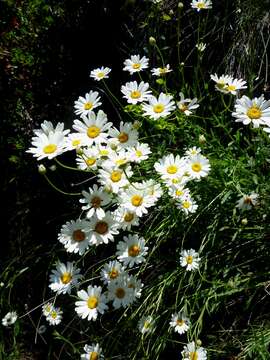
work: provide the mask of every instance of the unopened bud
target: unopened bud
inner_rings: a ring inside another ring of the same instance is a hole
[[[81,147],[76,147],[75,151],[76,149],[76,154],[79,155],[83,155],[83,151]]]
[[[248,223],[248,219],[247,218],[243,218],[241,221],[242,226],[243,225],[247,225]]]
[[[43,175],[46,174],[46,170],[47,171],[45,166],[42,164],[38,166],[38,172]]]
[[[202,345],[202,341],[199,339],[196,340],[196,345],[200,347]]]
[[[137,130],[141,127],[141,122],[137,120],[135,122],[134,120],[133,127],[136,131]]]
[[[206,139],[204,135],[200,135],[199,138],[199,143],[201,144],[205,144],[206,143]]]
[[[151,36],[150,38],[149,36],[149,44],[152,45],[156,45],[156,39],[155,38]]]
[[[181,9],[184,7],[184,4],[181,2],[178,3],[178,8]]]
[[[56,165],[52,165],[52,167],[51,165],[49,169],[52,171],[56,171],[57,168]]]

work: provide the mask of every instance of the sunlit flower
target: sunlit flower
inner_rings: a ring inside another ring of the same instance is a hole
[[[104,358],[103,354],[102,353],[102,347],[101,349],[98,343],[95,344],[89,345],[85,345],[84,348],[85,353],[81,355],[81,360],[103,360]]]
[[[77,219],[76,221],[72,220],[68,222],[62,226],[61,231],[58,236],[58,240],[63,244],[67,252],[79,253],[79,255],[83,255],[90,245],[89,240],[89,233],[86,233],[86,231],[89,227],[90,223],[86,220]]]
[[[97,217],[96,218],[101,219],[105,216],[105,212],[102,207],[106,206],[107,205],[111,202],[111,197],[106,191],[105,192],[103,187],[98,187],[95,183],[91,189],[89,186],[89,190],[88,192],[83,190],[81,194],[85,197],[79,200],[82,204],[86,204],[82,206],[82,210],[87,210],[86,218],[91,218],[95,213]]]
[[[82,170],[89,170],[89,171],[97,169],[98,161],[100,157],[98,149],[95,147],[90,147],[86,149],[83,149],[82,153],[76,157],[76,159],[77,167]]]
[[[64,123],[57,123],[57,124],[54,128],[54,126],[51,121],[44,120],[41,124],[40,127],[42,128],[33,130],[34,134],[37,136],[44,134],[47,136],[50,134],[59,132],[63,134],[64,136],[68,134],[70,131],[69,129],[65,130],[64,129]]]
[[[141,238],[136,234],[134,235],[130,235],[122,237],[124,241],[120,241],[117,245],[117,250],[116,254],[119,261],[120,260],[126,266],[130,267],[130,268],[137,264],[139,264],[145,261],[145,256],[147,255],[148,247],[145,246],[145,241],[141,236]]]
[[[173,198],[181,202],[183,202],[186,198],[190,197],[190,190],[188,188],[184,188],[183,186],[172,185],[169,189],[169,195]]]
[[[112,215],[109,211],[107,211],[102,219],[98,219],[96,215],[94,214],[90,220],[89,230],[88,228],[87,232],[89,232],[89,238],[90,244],[98,246],[99,245],[103,243],[108,244],[109,241],[114,241],[114,236],[119,233],[118,229],[119,227],[118,223],[115,221]]]
[[[112,281],[116,281],[121,276],[124,274],[125,274],[125,268],[121,263],[116,260],[112,261],[109,261],[111,262],[105,264],[101,270],[101,278],[105,284],[107,284]]]
[[[188,330],[190,326],[190,322],[186,315],[181,312],[177,313],[173,313],[171,318],[170,325],[174,330],[174,331],[179,333],[180,335],[183,334],[188,331]]]
[[[190,158],[201,153],[201,148],[194,146],[192,148],[188,148],[185,152],[185,155]]]
[[[100,68],[98,68],[91,71],[90,76],[92,78],[97,81],[101,81],[100,80],[110,77],[108,75],[111,71],[111,69],[107,67],[103,67],[103,66]]]
[[[34,157],[37,157],[37,160],[42,160],[40,159],[46,158],[51,159],[61,154],[65,151],[64,147],[65,143],[65,137],[63,132],[58,131],[56,132],[51,132],[47,135],[44,133],[39,135],[32,138],[32,145],[35,147],[31,147],[27,152],[32,153]]]
[[[152,69],[151,71],[153,76],[162,76],[172,71],[172,69],[170,69],[170,65],[168,63],[165,67],[161,68],[162,67]]]
[[[155,170],[161,175],[163,179],[172,178],[180,178],[185,174],[186,170],[186,160],[178,155],[174,156],[173,154],[169,154],[169,155],[163,157],[157,162],[154,165]]]
[[[124,95],[124,98],[128,100],[126,101],[131,104],[136,104],[139,102],[147,101],[150,95],[151,95],[151,91],[147,90],[149,89],[149,84],[142,81],[139,85],[136,80],[132,82],[129,82],[124,85],[121,87],[121,91]]]
[[[118,207],[114,212],[113,214],[115,219],[119,224],[119,228],[120,228],[124,230],[130,230],[132,226],[138,226],[139,224],[139,218],[136,214],[136,213],[125,209],[124,207]]]
[[[116,166],[109,166],[107,167],[103,167],[103,168],[99,170],[99,182],[108,188],[114,193],[118,193],[120,189],[129,185],[129,181],[128,178],[132,176],[133,172],[131,171],[131,167],[129,166],[124,169]]]
[[[149,145],[145,143],[137,143],[135,146],[129,149],[128,148],[129,157],[130,161],[134,162],[139,163],[144,160],[146,160],[152,152],[151,151]]]
[[[177,104],[178,109],[186,115],[188,116],[192,114],[194,110],[198,108],[199,106],[199,104],[197,102],[197,98],[192,99],[186,98],[185,98],[183,93],[181,92],[179,93],[180,97],[180,100]]]
[[[249,195],[243,195],[238,201],[236,207],[240,209],[241,210],[250,210],[252,207],[257,205],[258,203],[259,194],[253,192]]]
[[[200,154],[188,158],[190,159],[187,160],[187,171],[192,178],[195,179],[199,179],[199,178],[207,176],[210,170],[210,164],[208,159],[202,155]]]
[[[85,116],[89,114],[89,113],[93,111],[93,109],[101,105],[99,93],[91,90],[90,92],[85,94],[85,98],[84,99],[81,95],[79,98],[74,104],[75,112],[76,115],[80,115],[80,116],[84,115]]]
[[[237,95],[237,91],[242,89],[246,89],[247,88],[246,83],[246,81],[242,79],[229,79],[226,86],[225,86],[223,90],[228,93],[235,95]]]
[[[11,311],[13,312],[8,312],[2,319],[2,325],[6,327],[11,325],[15,323],[18,317],[16,311]]]
[[[176,204],[178,208],[182,210],[185,214],[186,215],[188,215],[190,213],[195,213],[198,207],[198,206],[194,200],[189,196],[182,198],[181,201],[177,202]]]
[[[182,357],[183,360],[207,360],[207,351],[202,347],[196,346],[194,341],[190,342],[192,343],[188,343],[185,347],[184,345],[184,349],[181,353]]]
[[[210,0],[192,0],[191,5],[191,7],[197,10],[198,12],[203,9],[211,9],[212,7],[212,1]]]
[[[145,116],[149,116],[151,118],[155,120],[161,117],[165,117],[169,115],[175,108],[175,104],[171,95],[167,95],[163,93],[161,93],[157,99],[155,96],[150,96],[148,100],[149,104],[145,103],[142,106],[143,111],[144,111],[143,115]]]
[[[185,250],[181,251],[180,258],[180,264],[182,267],[186,267],[186,271],[189,271],[198,269],[200,260],[199,253],[195,252],[195,250],[191,249],[187,250]]]
[[[87,145],[87,141],[85,139],[84,135],[80,133],[70,133],[65,139],[64,148],[69,151],[70,150],[75,150],[83,146]]]
[[[138,140],[138,131],[134,128],[132,123],[128,122],[124,123],[122,120],[120,123],[120,130],[113,128],[110,129],[110,135],[111,137],[116,139],[116,144],[120,147],[122,148],[131,147],[136,145]]]
[[[131,75],[132,74],[136,72],[139,72],[144,69],[148,68],[148,65],[149,59],[144,56],[141,59],[139,55],[132,55],[130,59],[126,59],[124,62],[125,67],[124,67],[123,71],[129,71]]]
[[[136,298],[140,298],[141,296],[142,291],[144,284],[142,284],[141,280],[136,277],[137,276],[131,275],[127,277],[127,286],[133,290],[133,293]]]
[[[88,285],[87,291],[83,290],[78,291],[77,294],[80,299],[79,301],[75,302],[75,310],[81,318],[95,321],[97,319],[98,313],[103,314],[108,308],[107,304],[107,300],[104,294],[102,294],[102,288],[100,287]]]
[[[155,324],[154,320],[152,316],[143,316],[140,320],[138,324],[139,331],[143,334],[151,333],[153,332],[155,328]]]
[[[80,279],[83,277],[80,273],[80,269],[77,269],[73,262],[67,262],[67,265],[63,264],[65,263],[58,262],[56,266],[56,269],[52,270],[52,272],[50,276],[50,284],[49,286],[51,289],[59,294],[61,293],[63,294],[67,293],[70,294],[71,292],[72,287],[77,287]]]

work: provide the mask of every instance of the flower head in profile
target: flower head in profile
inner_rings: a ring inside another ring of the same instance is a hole
[[[186,271],[189,271],[198,269],[200,260],[201,260],[198,253],[193,249],[188,249],[190,250],[185,250],[181,251],[180,258],[180,264],[181,266],[186,268]]]
[[[203,347],[197,346],[196,345],[194,341],[193,341],[184,346],[184,350],[181,352],[182,358],[184,360],[207,360],[207,352]]]
[[[84,351],[85,353],[81,355],[81,360],[103,360],[104,358],[103,353],[102,355],[102,350],[99,345],[98,343],[90,345],[85,345],[84,347]]]
[[[191,5],[191,7],[197,10],[198,12],[203,9],[211,9],[212,7],[212,1],[210,0],[192,0]]]
[[[179,93],[180,97],[180,100],[181,101],[177,102],[177,106],[180,111],[181,112],[188,116],[192,114],[196,108],[197,109],[199,106],[199,104],[197,102],[197,98],[189,99],[190,98],[185,98],[183,93],[181,92]]]
[[[138,328],[140,332],[144,335],[145,334],[149,334],[153,332],[154,332],[155,328],[155,322],[152,316],[148,315],[150,316],[143,316],[140,320],[138,324]]]
[[[139,72],[149,67],[148,66],[149,59],[145,57],[146,56],[141,57],[138,55],[132,55],[130,59],[126,59],[124,62],[125,67],[122,69],[125,71],[129,71],[131,75],[132,74],[136,72]]]
[[[167,95],[161,92],[158,98],[154,96],[149,97],[148,101],[148,105],[146,102],[142,106],[143,112],[143,116],[149,116],[150,118],[155,120],[161,117],[165,117],[169,115],[175,108],[175,104],[171,95]]]
[[[107,67],[103,67],[103,66],[100,68],[98,68],[91,71],[90,76],[92,78],[97,81],[99,81],[109,77],[108,75],[111,71],[111,69]]]
[[[236,207],[240,209],[241,210],[249,210],[253,207],[257,205],[258,203],[259,194],[252,192],[251,194],[247,195],[243,195],[238,201]]]
[[[172,70],[171,68],[170,70],[170,66],[168,63],[165,67],[153,68],[151,71],[153,76],[159,76],[157,77],[163,76],[168,73],[173,71]]]
[[[14,324],[16,321],[18,317],[16,311],[11,311],[13,312],[8,312],[2,319],[2,325],[6,327]]]

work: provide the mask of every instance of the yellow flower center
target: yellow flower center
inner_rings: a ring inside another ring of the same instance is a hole
[[[201,2],[197,4],[197,7],[200,9],[204,9],[206,7],[205,3]]]
[[[93,107],[93,103],[91,102],[86,102],[84,105],[84,109],[87,110],[91,110]]]
[[[95,207],[95,209],[100,207],[102,201],[100,197],[96,196],[91,199],[91,203],[93,207],[94,209]]]
[[[136,156],[139,157],[140,157],[144,154],[139,150],[136,151]]]
[[[90,355],[90,356],[89,360],[98,360],[99,356],[99,354],[98,353],[94,351],[95,352],[91,352]]]
[[[135,257],[139,255],[141,249],[140,248],[138,245],[133,245],[129,247],[128,251],[128,255],[132,257]]]
[[[176,165],[171,165],[167,167],[167,173],[171,174],[175,174],[176,173],[178,169]]]
[[[142,326],[146,329],[150,328],[151,324],[149,320],[148,322],[147,320],[144,322],[144,326]]]
[[[99,221],[101,222],[97,222],[95,226],[95,232],[96,232],[102,235],[108,232],[108,229],[109,227],[107,223],[103,221]]]
[[[183,191],[178,189],[178,190],[175,191],[175,195],[178,196],[179,196],[183,195]]]
[[[143,197],[139,195],[134,195],[133,197],[132,195],[131,201],[132,205],[137,207],[141,205],[143,202]]]
[[[84,241],[86,236],[85,237],[85,233],[80,229],[76,229],[78,230],[73,231],[72,237],[74,241],[79,242]]]
[[[223,81],[219,81],[216,85],[219,89],[223,89],[225,85],[225,82]]]
[[[175,184],[179,183],[179,179],[175,178],[173,180],[172,178],[172,183]]]
[[[113,268],[109,273],[110,280],[111,279],[116,279],[118,277],[119,273],[117,269]]]
[[[191,205],[189,201],[184,201],[182,204],[184,208],[188,209]]]
[[[72,141],[72,146],[74,146],[74,147],[79,145],[81,142],[81,140],[80,139],[76,139]]]
[[[89,166],[91,166],[95,164],[96,163],[96,159],[94,158],[89,158],[87,159],[86,160],[86,164]]]
[[[235,91],[236,90],[236,86],[232,85],[229,85],[229,87],[228,85],[226,89],[229,91]]]
[[[107,156],[109,153],[109,151],[104,149],[103,150],[99,150],[101,151],[99,152],[101,156]]]
[[[63,284],[67,284],[71,281],[72,277],[72,275],[68,272],[64,272],[61,277],[61,281]]]
[[[112,172],[110,178],[112,181],[113,182],[118,182],[120,181],[122,176],[122,172],[116,170]]]
[[[163,104],[157,104],[153,106],[153,111],[156,113],[162,113],[164,111],[165,107]]]
[[[199,359],[198,354],[196,351],[194,352],[190,352],[189,356],[190,360],[198,360]]]
[[[141,65],[140,63],[135,63],[132,65],[133,69],[140,69]]]
[[[186,257],[186,260],[187,264],[192,264],[193,260],[193,256],[189,255]]]
[[[132,213],[127,212],[124,216],[124,221],[129,222],[131,222],[134,218],[134,214]]]
[[[253,106],[249,108],[246,114],[250,119],[259,119],[261,117],[262,113],[262,112],[257,106]]]
[[[167,68],[159,68],[159,71],[160,75],[166,74],[167,72]]]
[[[96,296],[90,296],[87,301],[87,305],[89,309],[93,309],[97,307],[98,306],[99,300]]]
[[[125,290],[122,288],[117,288],[115,292],[116,297],[120,299],[124,298],[125,296]]]
[[[56,319],[57,317],[57,312],[56,311],[52,311],[51,314],[50,314],[53,319]]]
[[[246,197],[244,200],[244,203],[247,204],[251,204],[252,202],[252,201],[250,197]]]
[[[118,159],[120,160],[116,160],[116,164],[119,166],[124,165],[125,164],[127,160],[125,159]]]
[[[106,75],[105,74],[104,72],[101,72],[97,73],[97,75],[98,78],[102,78]]]
[[[92,125],[94,126],[90,126],[87,130],[87,133],[88,137],[92,138],[96,138],[100,133],[100,128],[96,127],[98,126]]]
[[[43,148],[43,152],[46,154],[50,154],[55,152],[57,149],[57,145],[53,144],[49,144],[47,145]]]
[[[123,132],[121,132],[118,137],[118,141],[119,139],[120,143],[124,143],[128,141],[129,137],[127,133]]]
[[[193,168],[191,169],[195,172],[200,172],[202,169],[202,167],[200,163],[198,162],[194,163],[193,163],[191,168]]]
[[[135,90],[130,93],[130,97],[133,99],[137,99],[141,97],[141,92],[137,90]]]
[[[183,320],[179,320],[179,318],[176,322],[178,326],[181,326],[185,324],[185,321]]]

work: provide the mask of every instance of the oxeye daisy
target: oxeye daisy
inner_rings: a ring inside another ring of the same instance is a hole
[[[13,312],[8,312],[2,319],[2,325],[6,327],[11,325],[15,323],[18,317],[17,313],[15,312],[17,311],[11,311]]]
[[[85,94],[85,98],[84,99],[81,95],[79,98],[74,104],[75,112],[76,115],[80,115],[80,116],[84,115],[85,116],[89,114],[89,113],[93,111],[93,109],[101,105],[99,93],[91,90],[90,92]]]
[[[163,93],[161,93],[158,98],[154,96],[149,97],[148,102],[150,103],[146,103],[142,104],[143,114],[143,116],[149,116],[150,118],[155,120],[161,117],[165,117],[169,115],[175,108],[175,104],[171,95],[167,95]]]
[[[169,195],[173,198],[181,202],[185,199],[189,197],[190,197],[190,190],[187,188],[182,187],[184,186],[176,186],[174,185],[169,188]]]
[[[211,9],[212,7],[212,1],[210,0],[192,0],[191,5],[191,7],[197,10],[198,12],[203,9]]]
[[[90,345],[85,345],[84,348],[85,353],[81,355],[81,360],[103,360],[104,358],[103,353],[102,355],[102,350],[99,345],[98,343]]]
[[[151,94],[151,91],[147,90],[149,89],[149,84],[142,81],[138,85],[137,81],[132,81],[134,82],[129,82],[124,85],[121,87],[121,91],[124,95],[125,100],[126,98],[128,103],[132,104],[136,104],[139,102],[147,101],[147,100]]]
[[[114,166],[106,167],[104,166],[103,168],[99,170],[99,182],[108,188],[114,193],[118,193],[120,189],[129,185],[129,181],[128,178],[132,176],[133,173],[130,166],[127,166],[125,169]]]
[[[135,146],[129,149],[128,148],[129,157],[130,161],[134,162],[139,163],[142,161],[147,159],[151,153],[152,153],[148,144],[144,143],[137,143]]]
[[[263,94],[258,98],[256,97],[251,99],[244,95],[240,99],[236,99],[235,110],[231,115],[236,118],[235,122],[241,122],[245,125],[252,123],[254,128],[258,128],[260,126],[270,122],[270,101],[265,100]]]
[[[177,313],[173,313],[171,318],[170,325],[174,330],[174,331],[179,333],[180,335],[183,334],[188,331],[188,330],[190,326],[190,322],[186,315],[181,312]]]
[[[104,265],[101,271],[101,278],[105,284],[107,284],[112,281],[116,281],[121,276],[125,275],[125,268],[121,263],[116,260],[108,262]]]
[[[62,317],[63,311],[58,307],[52,307],[52,310],[46,315],[46,319],[49,323],[49,325],[57,325],[62,321]]]
[[[180,201],[176,203],[177,207],[178,208],[182,210],[185,214],[186,215],[188,215],[190,213],[195,213],[198,207],[198,206],[194,200],[189,196],[187,196],[183,198],[182,197],[181,201]]]
[[[99,155],[99,151],[94,147],[89,147],[91,148],[84,149],[80,155],[77,155],[76,159],[77,167],[82,170],[88,170],[90,171],[95,170],[97,169],[98,161],[100,157]]]
[[[181,251],[180,258],[180,264],[182,267],[186,267],[186,271],[189,271],[198,269],[200,260],[201,260],[198,253],[193,249],[188,249],[190,250],[185,250]]]
[[[32,138],[32,145],[35,147],[31,147],[27,152],[32,153],[34,157],[37,157],[37,160],[41,160],[45,158],[51,159],[61,154],[65,151],[64,144],[65,146],[65,137],[63,132],[58,131],[56,132],[51,132],[47,135],[44,133],[39,135]]]
[[[87,291],[83,290],[78,291],[77,294],[80,300],[75,303],[75,310],[81,318],[95,321],[97,319],[98,313],[103,314],[108,308],[107,304],[107,300],[104,294],[102,294],[102,288],[100,287],[88,285]]]
[[[63,264],[65,263],[58,262],[55,270],[52,270],[52,272],[50,276],[50,280],[51,284],[49,286],[51,289],[59,294],[61,293],[64,294],[66,293],[70,294],[71,292],[72,287],[77,287],[80,279],[83,277],[80,273],[80,269],[77,269],[73,262],[67,262],[67,265]]]
[[[129,154],[129,153],[125,148],[121,148],[121,149],[117,151],[113,151],[109,153],[107,160],[105,160],[102,164],[102,166],[103,168],[107,168],[114,167],[114,168],[119,167],[124,168],[122,167],[130,161]]]
[[[103,243],[108,244],[109,241],[114,241],[114,235],[116,235],[120,232],[118,230],[119,226],[118,223],[114,220],[110,212],[105,212],[105,216],[101,219],[98,219],[98,218],[95,213],[90,220],[89,230],[88,228],[87,232],[89,232],[89,238],[90,244],[98,246],[99,245]]]
[[[96,116],[94,112],[90,112],[87,116],[82,115],[82,120],[75,119],[74,122],[73,128],[80,133],[84,134],[85,138],[89,141],[86,143],[90,146],[94,144],[107,143],[108,131],[112,127],[112,123],[107,121],[107,117],[105,113],[101,110],[99,110]]]
[[[184,349],[181,353],[182,357],[183,360],[207,360],[207,351],[202,347],[196,346],[194,341],[190,342],[192,343],[188,343],[185,347],[184,345]]]
[[[54,127],[53,123],[50,121],[45,120],[40,126],[42,127],[40,129],[36,129],[33,131],[35,135],[39,136],[43,134],[47,135],[48,136],[50,134],[59,132],[61,133],[65,136],[66,135],[71,131],[69,130],[64,130],[64,123],[56,123],[58,124]]]
[[[87,210],[86,218],[91,218],[95,213],[97,217],[96,218],[101,219],[105,216],[105,212],[102,207],[106,206],[107,205],[111,202],[111,196],[105,191],[103,187],[98,187],[95,183],[91,189],[89,186],[89,191],[82,191],[82,195],[85,197],[79,200],[82,204],[86,204],[82,206],[82,210]]]
[[[76,221],[72,220],[68,222],[62,226],[61,231],[58,236],[58,240],[63,244],[67,252],[74,253],[78,253],[82,256],[89,247],[89,235],[86,231],[89,227],[90,223],[86,220],[77,219]]]
[[[130,230],[131,228],[131,226],[138,226],[139,224],[139,218],[136,214],[136,213],[125,209],[124,207],[119,207],[118,210],[117,208],[113,214],[113,215],[115,219],[119,224],[119,228],[120,228],[124,230]]]
[[[180,100],[177,104],[178,109],[186,115],[188,116],[192,114],[194,110],[198,108],[199,106],[199,104],[197,102],[197,98],[192,99],[186,98],[185,98],[183,93],[181,92],[179,93],[180,97]]]
[[[122,69],[125,71],[129,71],[131,75],[132,73],[143,71],[141,70],[148,68],[148,65],[149,59],[144,56],[141,59],[139,55],[132,55],[130,59],[126,59],[124,62],[125,67]]]
[[[212,73],[210,76],[211,79],[216,83],[215,88],[217,90],[224,93],[228,93],[227,92],[225,89],[228,84],[229,83],[233,81],[233,78],[231,76],[222,74],[224,75],[218,76],[215,72],[214,76]]]
[[[165,156],[157,162],[154,165],[155,170],[161,175],[163,179],[172,178],[180,178],[185,174],[187,166],[186,164],[186,160],[178,155],[174,156],[173,154],[168,154],[170,155]]]
[[[190,175],[192,178],[197,179],[207,176],[210,170],[210,164],[208,159],[202,155],[200,154],[199,154],[189,158],[187,161],[187,171]]]
[[[252,193],[248,195],[243,195],[238,201],[236,207],[240,209],[241,210],[250,210],[252,207],[257,205],[258,203],[259,194],[252,192],[254,193]]]
[[[185,151],[185,155],[189,158],[190,158],[201,153],[201,148],[195,146],[191,148],[189,148]]]
[[[115,138],[119,147],[124,147],[124,148],[133,146],[137,144],[138,140],[138,132],[135,128],[134,130],[133,124],[128,122],[124,123],[122,120],[120,123],[120,130],[113,128],[110,129],[110,137]]]
[[[141,280],[136,277],[137,276],[131,275],[127,277],[127,286],[134,291],[133,292],[135,298],[139,298],[141,297],[142,289],[144,285],[145,284],[142,284]]]
[[[117,250],[116,254],[119,261],[120,260],[126,266],[130,267],[130,268],[137,264],[139,264],[145,261],[145,256],[147,255],[148,247],[145,246],[145,241],[143,238],[139,238],[139,236],[135,234],[136,235],[130,235],[122,237],[124,241],[120,241],[117,245]]]
[[[87,145],[87,143],[83,134],[79,133],[70,133],[65,139],[64,147],[66,151],[75,150],[83,146]]]
[[[90,77],[97,81],[99,81],[109,77],[108,75],[111,71],[111,69],[107,67],[101,66],[103,67],[95,69],[90,72]]]
[[[125,308],[129,305],[135,300],[134,296],[134,292],[132,288],[129,288],[127,282],[127,278],[122,276],[119,280],[111,282],[108,285],[108,300],[111,300],[113,303],[113,307],[116,309],[120,308],[121,306]]]
[[[246,83],[246,81],[242,79],[229,79],[226,86],[224,88],[224,92],[231,93],[229,94],[237,95],[237,91],[242,89],[246,89],[247,88]]]
[[[152,333],[154,331],[155,327],[155,323],[153,317],[149,315],[150,316],[143,316],[140,320],[138,324],[138,328],[139,330],[143,335],[148,333]]]
[[[166,66],[162,68],[162,67],[152,69],[151,71],[153,76],[162,76],[172,71],[172,69],[170,69],[170,65],[168,63]]]

